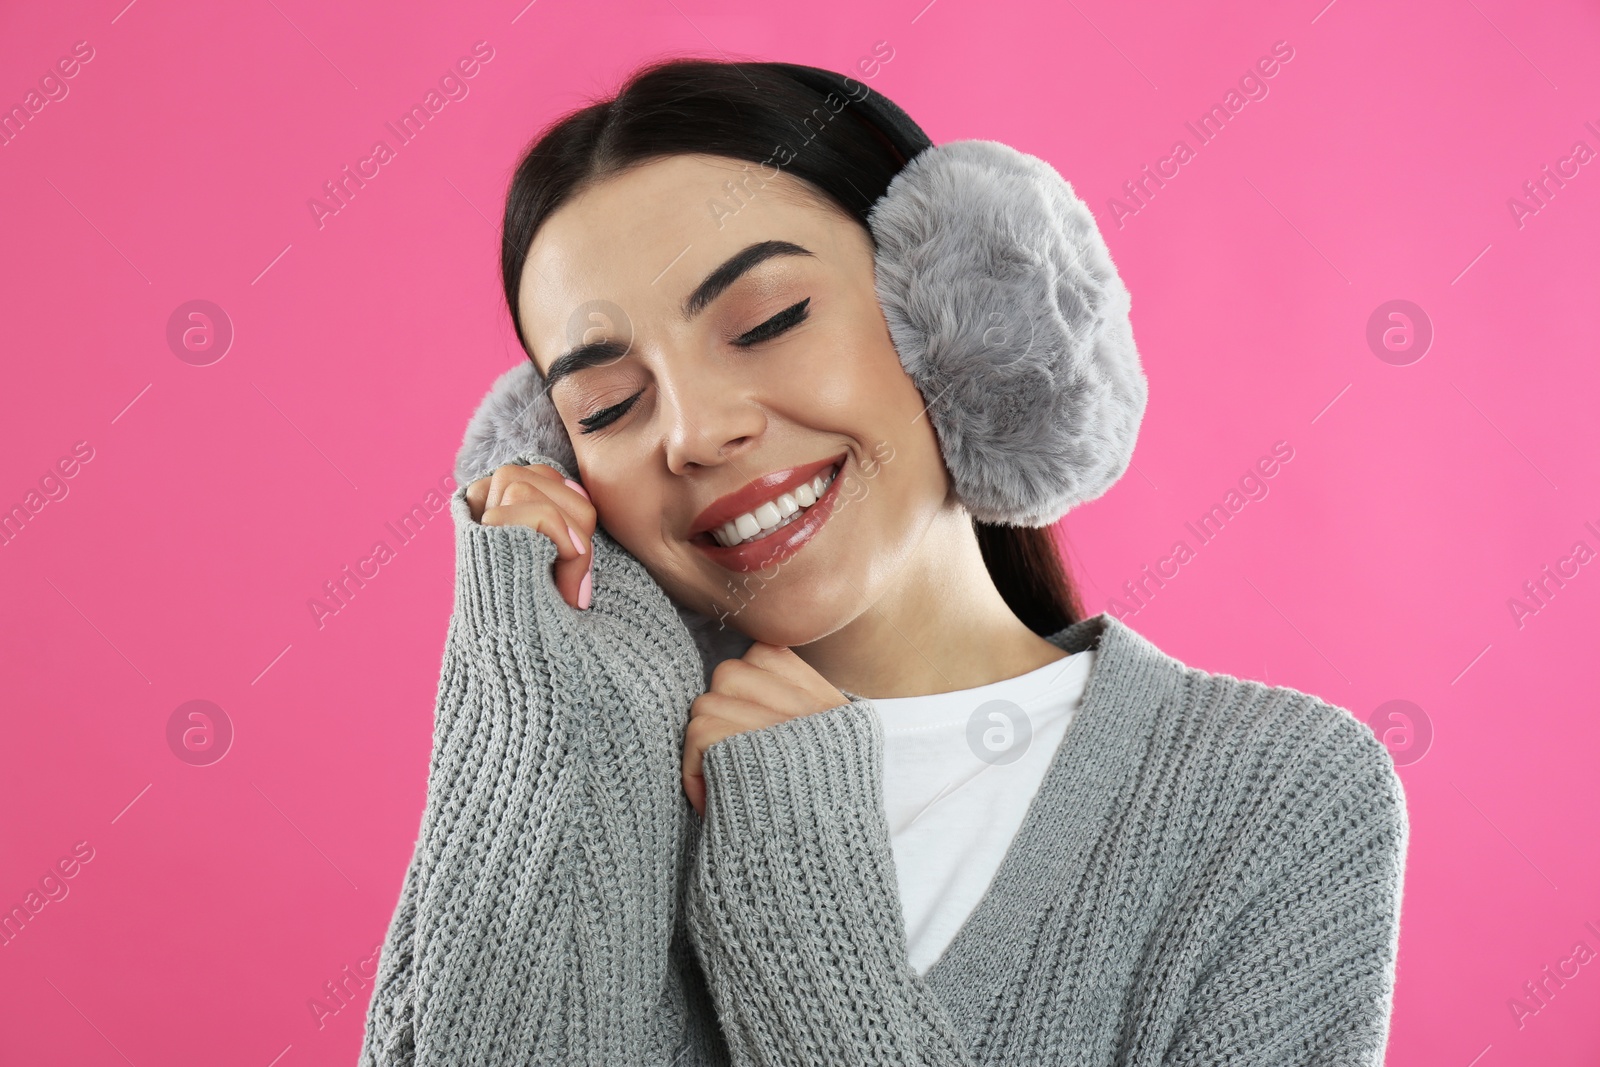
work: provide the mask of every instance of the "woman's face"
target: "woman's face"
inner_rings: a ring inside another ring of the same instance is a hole
[[[711,155],[679,155],[653,161],[591,187],[548,218],[531,244],[519,295],[524,334],[549,391],[573,444],[580,474],[606,532],[636,557],[674,600],[759,640],[800,647],[840,629],[920,571],[908,566],[936,515],[954,506],[949,479],[919,392],[900,364],[874,291],[873,247],[860,223],[824,205],[809,184],[784,172],[762,183],[763,169]],[[837,470],[836,482],[810,507],[800,483]],[[750,539],[729,547],[714,531],[730,523]]]

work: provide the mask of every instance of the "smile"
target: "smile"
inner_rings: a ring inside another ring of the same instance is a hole
[[[835,466],[794,488],[718,527],[710,532],[720,545],[728,547],[765,537],[795,521],[808,509],[816,505],[836,476],[839,467]]]
[[[848,460],[848,454],[830,462],[772,475],[717,503],[702,516],[699,531],[689,538],[691,544],[722,567],[743,572],[765,568],[794,556],[827,522],[836,508],[838,497],[836,483]],[[761,495],[766,497],[751,505],[751,497],[760,492],[759,482],[776,482]],[[731,507],[742,505],[746,509],[728,517]]]

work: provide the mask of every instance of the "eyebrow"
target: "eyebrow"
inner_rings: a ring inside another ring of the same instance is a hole
[[[742,276],[766,260],[782,256],[813,256],[812,251],[791,242],[780,240],[767,240],[750,245],[730,257],[706,276],[684,301],[681,311],[685,321],[694,318]],[[603,340],[576,347],[554,360],[544,380],[547,393],[561,379],[583,369],[612,362],[625,356],[631,348],[631,341]]]

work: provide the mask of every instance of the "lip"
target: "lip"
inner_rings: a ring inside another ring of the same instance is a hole
[[[759,505],[797,487],[837,464],[842,466],[848,456],[847,452],[826,459],[795,467],[775,471],[756,479],[746,486],[715,501],[700,514],[690,528],[687,537],[692,540],[748,512],[754,511]]]
[[[703,531],[691,539],[691,544],[714,562],[730,570],[745,572],[757,570],[781,563],[792,557],[822,529],[836,509],[839,498],[839,487],[848,468],[849,453],[842,457],[793,469],[801,473],[782,492],[807,480],[806,471],[812,477],[838,463],[839,469],[823,495],[797,520],[764,537],[730,547],[720,546],[709,533]],[[750,509],[752,505],[746,504],[734,516]],[[758,496],[754,503],[764,502],[769,496]]]

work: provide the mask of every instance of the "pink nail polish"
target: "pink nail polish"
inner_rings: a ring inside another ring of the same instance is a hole
[[[567,528],[569,536],[577,551],[581,555],[586,554],[587,550],[582,540],[575,529],[568,524]]]
[[[592,599],[592,571],[585,573],[578,591],[578,608],[583,609],[589,609]]]
[[[566,484],[583,496],[586,500],[590,499],[589,495],[582,485],[571,479],[563,479]]]

